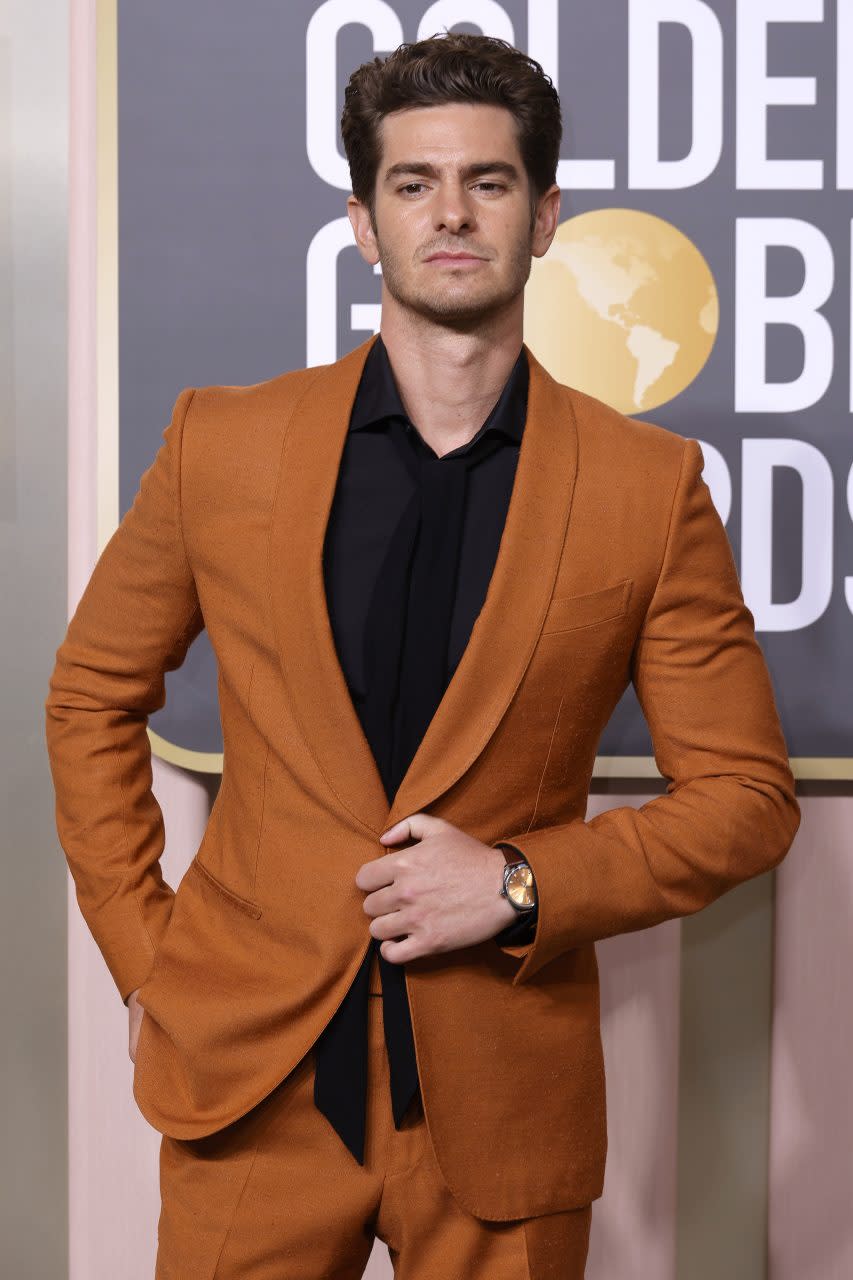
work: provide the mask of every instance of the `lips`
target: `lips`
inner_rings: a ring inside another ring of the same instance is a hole
[[[466,262],[467,261],[478,261],[482,260],[478,255],[468,254],[460,254],[445,252],[440,252],[430,256],[426,261],[433,261],[437,260]]]

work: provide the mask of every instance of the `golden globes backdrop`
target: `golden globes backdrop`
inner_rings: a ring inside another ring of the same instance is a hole
[[[851,385],[851,192],[853,178],[853,3],[798,0],[616,0],[584,5],[541,0],[255,2],[234,7],[187,0],[177,7],[153,0],[118,10],[118,265],[119,368],[118,513],[126,511],[160,443],[176,394],[186,385],[256,382],[296,367],[335,360],[378,328],[381,281],[357,254],[344,206],[351,183],[338,132],[344,84],[354,66],[401,43],[453,27],[501,36],[537,57],[560,90],[564,113],[561,225],[547,257],[534,263],[526,299],[525,338],[553,375],[638,417],[700,440],[709,485],[731,540],[745,596],[772,674],[789,747],[799,777],[852,777],[850,642],[853,601],[853,389]],[[155,752],[196,769],[221,769],[216,663],[204,632],[179,670],[169,675],[167,705],[150,719]],[[648,731],[630,687],[599,742],[598,774],[656,774]]]

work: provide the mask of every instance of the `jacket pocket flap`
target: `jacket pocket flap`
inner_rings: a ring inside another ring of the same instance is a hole
[[[260,918],[262,914],[261,907],[256,903],[238,894],[223,883],[203,864],[195,857],[188,868],[198,873],[224,898],[236,907],[254,918]]]
[[[564,631],[605,621],[622,615],[627,607],[633,580],[626,579],[607,587],[577,595],[556,597],[552,600],[547,612],[542,629],[542,633]]]

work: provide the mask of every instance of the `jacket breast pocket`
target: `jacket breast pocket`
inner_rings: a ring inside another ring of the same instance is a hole
[[[589,592],[553,598],[547,611],[542,629],[542,634],[568,631],[591,626],[620,617],[626,612],[633,583],[633,579],[624,579],[612,585]]]

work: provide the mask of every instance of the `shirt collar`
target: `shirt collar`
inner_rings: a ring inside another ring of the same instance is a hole
[[[350,432],[386,421],[393,416],[409,421],[396,384],[387,351],[381,336],[377,335],[376,341],[367,356],[353,406],[349,427]],[[478,437],[488,430],[499,431],[510,439],[520,444],[526,419],[529,378],[529,367],[523,346],[495,405],[474,438]]]

